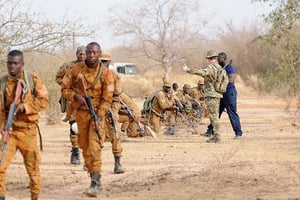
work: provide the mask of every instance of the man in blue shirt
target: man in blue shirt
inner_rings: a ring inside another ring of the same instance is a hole
[[[233,129],[235,133],[235,135],[234,139],[241,139],[242,137],[242,133],[240,121],[239,116],[237,112],[237,92],[236,88],[234,84],[234,81],[236,77],[236,70],[231,64],[227,64],[227,55],[223,52],[222,52],[218,54],[218,62],[223,68],[227,73],[229,81],[229,83],[227,86],[226,92],[223,94],[223,98],[220,99],[219,118],[220,118],[224,110],[226,109],[228,115]],[[208,131],[204,133],[205,136],[209,136],[213,134],[213,129],[211,123],[208,127]]]

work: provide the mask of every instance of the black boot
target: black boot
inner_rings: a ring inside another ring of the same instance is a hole
[[[213,127],[210,125],[209,125],[206,132],[199,134],[206,137],[209,137],[213,135]]]
[[[97,197],[98,193],[102,190],[100,179],[101,177],[102,176],[98,173],[95,172],[90,174],[91,178],[91,183],[89,187],[86,192],[86,195],[90,197]]]
[[[125,172],[120,163],[120,156],[114,156],[115,162],[114,169],[114,173],[117,174],[124,173]]]
[[[80,164],[80,157],[79,148],[77,147],[72,147],[72,151],[70,152],[72,152],[70,160],[71,164]]]
[[[0,200],[5,200],[5,197],[0,196]]]

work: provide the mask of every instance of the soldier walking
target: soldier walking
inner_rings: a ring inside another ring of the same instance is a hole
[[[68,121],[70,126],[70,140],[72,147],[70,161],[71,164],[80,164],[80,154],[78,144],[78,131],[77,124],[75,118],[76,111],[74,107],[71,105],[71,101],[66,101],[65,97],[61,97],[60,101],[62,109],[61,108],[62,112],[66,112],[66,116],[64,120],[64,121]],[[86,59],[86,55],[85,50],[86,52],[86,48],[85,46],[81,46],[77,48],[76,54],[77,60],[69,62],[70,63],[64,63],[59,69],[56,74],[56,80],[55,78],[56,83],[60,85],[62,84],[62,80],[64,76],[72,67],[74,65],[78,63],[82,62]]]
[[[102,140],[99,136],[99,130],[102,135],[105,133],[105,116],[111,106],[114,87],[114,80],[111,71],[106,67],[100,64],[99,59],[102,53],[100,45],[95,42],[91,42],[86,47],[86,61],[74,65],[64,77],[61,86],[62,94],[66,99],[74,102],[77,104],[76,121],[78,124],[78,146],[82,149],[85,165],[91,178],[91,183],[89,187],[86,191],[86,196],[96,197],[101,190],[100,174],[102,162],[101,153],[102,155],[101,144]],[[89,97],[92,105],[88,105],[85,97]],[[85,87],[86,91],[83,91],[82,84],[83,80]],[[87,107],[94,107],[94,112],[89,112],[92,110]],[[97,115],[92,118],[91,113]]]
[[[29,177],[29,186],[31,194],[31,200],[37,200],[41,190],[41,177],[39,165],[41,161],[39,151],[37,145],[37,129],[39,117],[38,111],[39,112],[45,109],[49,106],[49,101],[47,88],[36,74],[28,73],[24,68],[24,62],[23,53],[18,50],[11,50],[7,57],[7,63],[8,75],[3,76],[1,79],[1,86],[0,115],[1,139],[3,152],[0,153],[1,160],[0,169],[0,200],[4,200],[6,192],[6,171],[15,156],[17,150],[19,150],[23,158],[25,167]],[[15,116],[12,124],[8,127],[8,117],[11,103],[15,103],[16,107],[15,111],[12,111]]]

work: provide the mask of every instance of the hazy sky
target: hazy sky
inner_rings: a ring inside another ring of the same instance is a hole
[[[139,2],[144,0],[71,0],[53,0],[49,1],[41,0],[33,0],[31,8],[35,11],[55,20],[60,21],[65,15],[69,17],[73,16],[83,18],[91,23],[105,23],[104,28],[93,39],[98,41],[104,49],[109,49],[121,43],[114,37],[110,31],[106,30],[107,25],[105,22],[107,21],[106,17],[106,13],[112,8],[126,9],[133,6]],[[220,25],[225,22],[230,22],[236,25],[241,25],[260,20],[259,15],[267,12],[268,8],[256,3],[256,4],[251,3],[251,0],[199,0],[203,6],[201,11],[205,14],[214,16],[209,26],[216,25]],[[81,39],[77,42],[84,43],[91,42]]]

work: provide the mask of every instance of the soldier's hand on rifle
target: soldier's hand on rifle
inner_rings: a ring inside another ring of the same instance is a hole
[[[93,130],[96,131],[100,129],[100,121],[102,120],[101,116],[97,116],[97,120],[93,120],[92,123]]]
[[[1,134],[2,136],[2,140],[6,142],[8,141],[12,133],[12,127],[11,127],[6,131],[5,132],[2,128]]]
[[[80,105],[85,104],[87,106],[86,102],[84,97],[78,94],[76,94],[75,93],[74,98]]]

